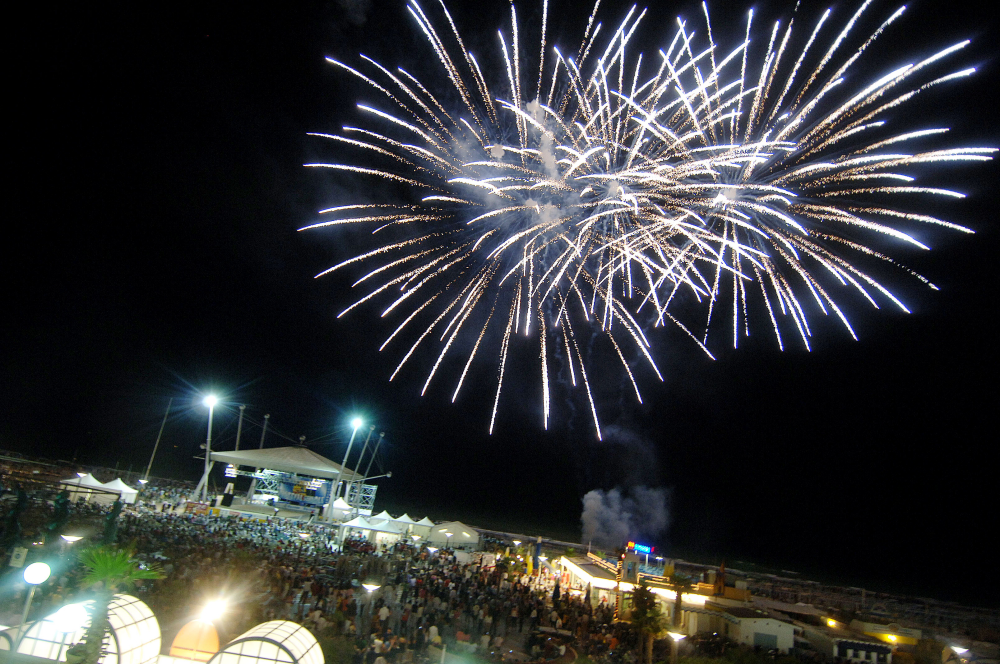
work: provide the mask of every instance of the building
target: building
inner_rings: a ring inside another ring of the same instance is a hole
[[[800,628],[805,649],[811,650],[824,659],[837,658],[859,664],[892,664],[893,647],[881,640],[850,628],[832,619],[828,619],[825,624],[816,625],[795,621],[796,626]]]

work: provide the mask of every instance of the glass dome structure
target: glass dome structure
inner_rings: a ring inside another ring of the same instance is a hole
[[[109,619],[111,629],[105,639],[106,655],[100,659],[101,664],[154,664],[160,655],[161,636],[158,622],[149,607],[136,597],[117,593],[109,606]],[[64,662],[67,649],[84,638],[87,624],[71,632],[60,632],[54,613],[30,625],[18,647],[18,653]],[[82,603],[88,610],[92,610],[93,599]]]
[[[301,625],[289,621],[277,620],[263,623],[251,629],[228,644],[210,660],[208,664],[269,664],[278,663],[301,664],[326,664],[321,648],[312,633]]]

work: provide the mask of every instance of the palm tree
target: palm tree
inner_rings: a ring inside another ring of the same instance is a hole
[[[671,586],[675,592],[675,601],[673,613],[673,626],[678,629],[681,625],[682,611],[682,598],[685,591],[689,591],[692,586],[690,578],[685,575],[674,572],[668,578]]]
[[[631,622],[640,635],[640,656],[644,652],[646,664],[652,664],[652,652],[655,635],[663,630],[663,617],[654,595],[649,589],[643,579],[633,593],[632,600]]]
[[[96,546],[85,550],[80,554],[80,561],[86,569],[86,574],[82,581],[83,585],[93,587],[95,595],[91,623],[82,642],[75,645],[67,651],[67,661],[77,661],[81,664],[97,664],[102,654],[104,640],[110,628],[108,617],[109,606],[116,592],[133,588],[138,580],[162,578],[163,574],[158,566],[143,566],[134,558],[135,550],[133,544],[123,549],[115,545]]]

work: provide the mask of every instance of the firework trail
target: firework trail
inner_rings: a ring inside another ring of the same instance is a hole
[[[509,359],[520,336],[538,340],[544,426],[548,426],[551,374],[559,356],[573,384],[587,394],[597,436],[602,435],[581,337],[596,329],[609,341],[640,401],[642,397],[625,352],[640,358],[662,380],[646,329],[668,324],[680,327],[706,352],[709,327],[724,328],[734,347],[749,331],[748,306],[766,309],[777,345],[784,348],[787,329],[809,348],[811,315],[834,315],[854,337],[850,322],[835,298],[852,291],[873,306],[905,304],[856,263],[873,259],[896,263],[869,243],[883,237],[928,249],[906,230],[926,224],[971,233],[957,224],[913,211],[928,197],[963,197],[959,192],[915,184],[917,165],[989,160],[994,148],[922,148],[948,129],[932,127],[894,131],[887,123],[891,111],[933,86],[971,75],[974,69],[940,72],[944,60],[968,45],[966,41],[874,78],[854,70],[867,49],[905,10],[889,13],[874,32],[855,34],[872,0],[863,3],[839,29],[828,27],[829,10],[800,31],[796,16],[755,36],[752,11],[747,14],[743,41],[727,46],[714,43],[709,11],[705,4],[697,29],[679,18],[672,39],[651,58],[630,48],[645,12],[633,8],[605,39],[594,7],[577,51],[567,54],[547,44],[548,0],[543,0],[540,45],[524,50],[516,10],[511,6],[509,31],[499,30],[496,48],[505,78],[489,82],[441,0],[436,23],[415,0],[407,8],[439,64],[435,86],[402,69],[392,70],[363,55],[356,66],[328,59],[384,96],[379,106],[357,105],[369,121],[340,135],[316,134],[354,150],[356,162],[307,165],[374,178],[409,191],[411,201],[345,204],[321,211],[321,220],[302,229],[346,225],[371,234],[371,249],[324,270],[357,269],[360,296],[339,314],[378,302],[384,318],[397,321],[379,350],[399,345],[400,361],[390,381],[418,354],[434,357],[422,390],[446,367],[455,401],[477,356],[497,363],[490,428],[492,433]],[[697,325],[682,323],[677,310],[700,312]]]

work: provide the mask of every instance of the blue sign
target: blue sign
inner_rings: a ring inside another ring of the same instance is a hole
[[[628,548],[633,549],[636,553],[640,553],[649,555],[653,553],[655,547],[647,545],[639,544],[630,541],[628,544]]]

